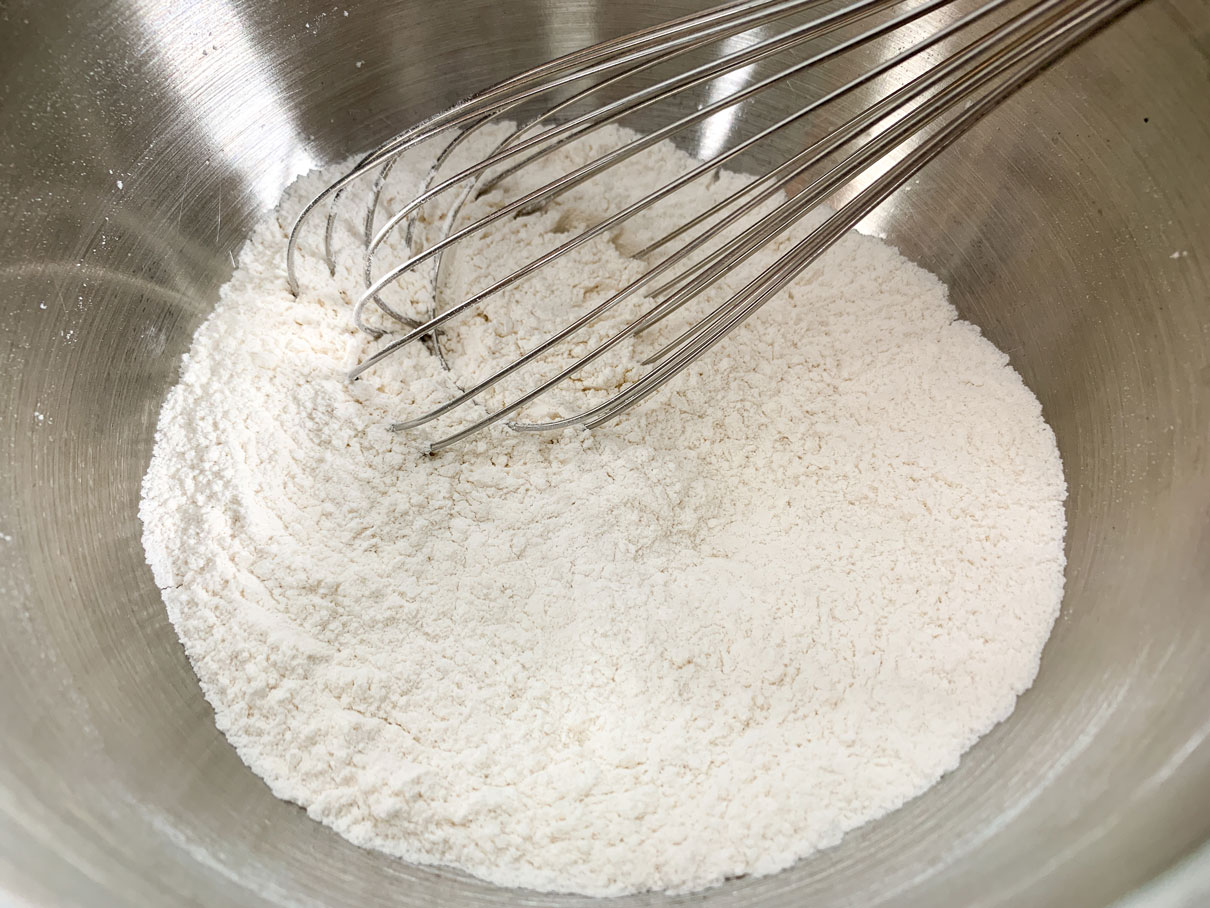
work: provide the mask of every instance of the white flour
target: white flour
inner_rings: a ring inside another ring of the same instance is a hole
[[[339,226],[343,256],[332,279],[318,257],[319,227],[306,236],[300,299],[284,283],[284,224],[326,177],[304,179],[251,238],[213,316],[200,329],[162,414],[142,505],[147,557],[221,729],[270,788],[353,841],[419,862],[452,865],[499,884],[600,894],[706,887],[734,874],[771,874],[924,791],[981,735],[1007,715],[1032,679],[1062,596],[1064,482],[1054,439],[1031,392],[975,327],[957,320],[941,283],[876,239],[852,234],[749,323],[644,407],[591,434],[575,431],[554,439],[499,430],[435,458],[417,454],[417,436],[389,434],[387,424],[446,400],[493,356],[525,348],[545,326],[567,322],[567,303],[597,302],[643,269],[625,254],[739,180],[692,189],[622,235],[602,239],[509,292],[446,337],[453,374],[418,344],[350,387],[342,372],[374,346],[350,327],[348,299],[360,285],[358,191]],[[663,145],[607,179],[582,186],[540,214],[508,221],[451,261],[451,295],[622,204],[621,194],[654,188],[686,162]],[[550,407],[561,413],[637,377],[646,340],[591,371]],[[416,157],[395,170],[401,199],[426,171]],[[417,312],[426,305],[423,275],[406,284]],[[557,170],[589,152],[568,147]],[[382,262],[404,259],[398,238]]]

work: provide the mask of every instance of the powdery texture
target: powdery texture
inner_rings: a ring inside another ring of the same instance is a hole
[[[352,192],[337,228],[345,252],[332,279],[320,261],[318,228],[303,240],[302,296],[293,299],[284,281],[285,222],[326,179],[315,173],[286,194],[281,213],[256,229],[216,310],[200,329],[162,413],[141,507],[148,560],[221,730],[271,789],[351,840],[416,862],[452,865],[499,884],[599,894],[703,888],[733,875],[773,873],[926,790],[1011,709],[1032,680],[1062,596],[1065,485],[1054,440],[1036,400],[996,349],[953,312],[940,282],[874,238],[850,234],[755,318],[656,397],[613,425],[552,439],[500,430],[435,458],[418,454],[416,437],[388,433],[389,423],[447,399],[493,356],[524,348],[575,305],[595,304],[643,268],[624,254],[740,181],[734,174],[678,195],[644,224],[603,238],[506,294],[444,339],[454,371],[446,373],[420,344],[350,386],[342,373],[373,347],[349,325],[349,301],[360,287],[359,229],[365,188]],[[665,144],[530,216],[511,220],[460,249],[445,284],[467,287],[610,211],[683,168],[687,159]],[[618,361],[592,369],[565,395],[581,405],[643,374],[629,344]],[[428,162],[415,156],[395,169],[394,205],[420,181]],[[427,279],[410,276],[403,292],[415,312],[428,307]],[[594,149],[569,145],[551,167],[563,171]],[[481,154],[500,137],[491,131],[465,153]],[[382,261],[404,259],[396,238]]]

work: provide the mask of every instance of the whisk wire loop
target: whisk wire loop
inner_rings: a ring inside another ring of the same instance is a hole
[[[364,290],[354,306],[355,322],[378,335],[363,319],[366,306],[374,304],[406,328],[350,371],[355,379],[407,345],[425,337],[437,347],[439,330],[540,269],[712,173],[774,136],[865,88],[906,71],[906,78],[785,159],[644,246],[635,257],[649,263],[642,275],[438,407],[394,424],[392,430],[409,430],[471,405],[469,424],[427,446],[438,452],[516,414],[627,340],[651,330],[716,286],[823,204],[844,194],[850,196],[774,261],[640,362],[646,372],[599,403],[558,419],[508,422],[518,432],[560,431],[574,425],[593,428],[630,410],[665,385],[752,316],[843,236],[1019,87],[1139,0],[989,0],[958,15],[950,10],[955,0],[853,0],[838,8],[824,0],[743,0],[577,51],[498,84],[385,142],[317,196],[301,213],[291,233],[287,254],[288,283],[297,292],[295,260],[301,229],[320,204],[334,203],[354,180],[375,173],[365,224]],[[522,216],[669,137],[738,106],[820,64],[845,59],[860,48],[873,48],[878,59],[832,89],[707,159],[438,313],[435,301],[423,319],[401,313],[381,295],[405,274],[428,261],[436,292],[445,251],[507,217]],[[464,205],[593,130],[739,71],[747,84],[712,93],[708,102],[458,226]],[[649,306],[588,351],[506,403],[486,412],[477,402],[487,390],[537,362],[629,299],[648,299]],[[375,225],[393,162],[410,147],[455,129],[414,198]],[[583,81],[589,82],[516,125],[485,157],[441,175],[467,137],[544,95]],[[746,36],[747,44],[578,114],[573,112],[595,94],[734,36]],[[415,249],[417,217],[427,204],[460,186],[435,238]],[[748,79],[746,68],[823,39],[826,45],[764,78]],[[408,257],[375,278],[373,261],[388,237],[403,226]],[[813,17],[766,38],[771,24],[805,12]],[[330,214],[324,230],[324,252],[333,268],[334,215]],[[888,53],[877,44],[907,31],[910,39],[904,48]],[[992,23],[952,51],[947,47],[986,18]],[[886,17],[851,35],[845,29],[880,15]],[[921,32],[921,24],[937,14],[950,18]]]

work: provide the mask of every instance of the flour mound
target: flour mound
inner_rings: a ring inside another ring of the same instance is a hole
[[[141,503],[147,558],[221,730],[272,790],[356,843],[421,863],[450,865],[502,885],[609,895],[652,889],[697,890],[738,874],[772,874],[926,790],[1011,709],[1033,678],[1062,596],[1065,485],[1054,439],[1034,398],[1000,352],[954,312],[939,281],[876,239],[851,233],[755,317],[645,405],[599,430],[541,437],[498,428],[434,458],[419,454],[418,433],[391,434],[388,425],[449,399],[501,358],[518,352],[645,270],[630,253],[744,181],[731,173],[673,196],[645,220],[598,239],[508,292],[443,335],[450,372],[420,343],[349,385],[343,374],[376,346],[350,325],[350,303],[361,287],[360,233],[368,186],[346,193],[337,226],[341,257],[334,277],[323,264],[321,224],[303,236],[298,299],[285,285],[285,223],[333,173],[304,178],[251,237],[213,315],[201,327],[163,409]],[[570,235],[688,166],[681,152],[663,144],[531,215],[507,219],[448,258],[442,293],[456,296]],[[530,416],[567,415],[641,377],[650,343],[640,338],[584,373]],[[387,202],[396,207],[425,177],[429,160],[416,153],[396,167]],[[423,314],[433,300],[423,268],[391,291],[394,305]],[[564,172],[594,149],[569,145],[543,173]],[[789,247],[805,226],[750,264],[749,275]],[[401,236],[383,248],[380,267],[407,257]],[[701,301],[703,313],[743,281],[740,274]],[[483,155],[502,135],[489,129],[464,154]],[[417,229],[435,231],[445,215],[434,206]],[[625,134],[606,129],[594,141],[619,143]]]

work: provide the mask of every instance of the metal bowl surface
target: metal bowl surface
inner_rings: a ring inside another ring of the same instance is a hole
[[[59,906],[576,906],[590,900],[504,891],[445,870],[413,867],[351,845],[268,792],[217,732],[143,560],[136,509],[158,410],[192,334],[231,271],[243,237],[298,172],[369,146],[473,89],[563,51],[689,10],[687,0],[379,0],[72,0],[0,2],[0,901]],[[1210,728],[1210,5],[1203,0],[1148,0],[1025,89],[877,212],[868,224],[949,283],[956,306],[1012,358],[1055,427],[1070,485],[1068,594],[1036,682],[1013,714],[927,795],[776,877],[737,880],[699,896],[621,898],[612,905],[893,907],[1210,905],[1210,898]]]

